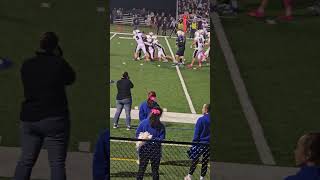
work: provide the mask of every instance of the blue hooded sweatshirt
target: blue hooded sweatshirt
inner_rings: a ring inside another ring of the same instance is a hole
[[[302,166],[300,170],[294,175],[286,177],[285,180],[320,180],[320,167],[312,166]]]
[[[109,177],[110,171],[109,165],[110,159],[110,150],[109,135],[109,131],[107,130],[105,130],[100,136],[98,140],[96,145],[94,154],[93,159],[93,171],[92,169],[93,175],[93,180],[108,180],[111,178]]]
[[[140,122],[143,120],[147,119],[150,113],[153,106],[154,107],[158,107],[160,106],[156,103],[158,102],[153,102],[153,103],[152,107],[148,107],[147,101],[144,101],[144,102],[140,104],[139,111],[139,118]]]
[[[165,138],[165,134],[166,134],[164,125],[160,122],[159,128],[158,129],[151,127],[151,123],[149,119],[150,118],[144,119],[146,120],[141,121],[136,131],[136,137],[137,139],[141,131],[142,132],[148,132],[152,135],[152,139],[159,140],[164,140]]]
[[[197,120],[197,122],[195,126],[195,130],[193,140],[193,142],[209,143],[210,141],[210,114],[208,113],[209,114],[205,114]]]

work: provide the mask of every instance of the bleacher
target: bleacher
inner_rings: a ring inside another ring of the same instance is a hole
[[[121,19],[116,19],[114,20],[114,24],[117,24],[130,25],[133,23],[133,19],[132,15],[128,14],[123,14],[123,18]],[[139,25],[142,26],[146,26],[146,24],[143,17],[138,17],[139,21]]]

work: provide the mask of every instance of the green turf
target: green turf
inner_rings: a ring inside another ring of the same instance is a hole
[[[127,35],[116,35],[111,41],[111,72],[110,77],[113,81],[119,79],[123,71],[128,71],[131,79],[136,86],[132,89],[133,99],[133,106],[138,106],[145,100],[147,92],[150,90],[156,90],[160,105],[166,108],[171,112],[184,112],[189,113],[191,112],[180,82],[178,75],[174,67],[171,66],[171,63],[165,63],[153,62],[147,63],[133,61],[133,51],[135,47],[135,40],[121,39],[118,37],[132,37]],[[210,71],[208,66],[204,66],[202,69],[198,70],[189,69],[185,68],[181,68],[181,72],[187,87],[190,96],[197,113],[201,113],[202,105],[208,102],[210,98],[210,77],[209,75]],[[111,106],[115,108],[116,87],[114,83],[111,87],[110,92]],[[190,63],[192,58],[193,49],[189,48],[191,44],[191,39],[187,43],[186,58],[188,63]],[[166,50],[167,55],[171,55],[167,44],[164,38],[159,37],[160,42]],[[176,49],[175,44],[175,39],[170,39],[169,37],[168,41],[173,52],[175,54]],[[123,62],[127,63],[124,66]],[[139,65],[142,63],[143,66]]]
[[[213,101],[213,122],[211,128],[214,138],[211,139],[213,150],[214,158],[216,161],[223,162],[250,163],[260,163],[259,157],[249,129],[248,124],[245,118],[238,100],[238,98],[231,80],[229,72],[225,63],[224,57],[216,40],[213,46],[213,64],[212,71],[213,76],[212,78],[213,86],[212,84]]]
[[[108,124],[105,118],[105,108],[107,105],[105,89],[106,89],[107,63],[106,49],[105,29],[105,16],[96,12],[96,5],[95,1],[70,1],[56,0],[50,9],[40,7],[41,0],[28,1],[10,0],[4,0],[0,2],[0,32],[2,36],[0,43],[0,56],[8,57],[13,60],[14,64],[13,68],[4,71],[0,71],[0,80],[1,84],[0,93],[0,108],[1,118],[0,135],[3,138],[2,145],[13,146],[19,146],[18,132],[20,105],[23,99],[22,89],[19,74],[19,69],[23,59],[33,55],[38,46],[38,41],[40,34],[45,31],[55,31],[59,35],[66,59],[74,68],[77,74],[77,81],[72,87],[68,88],[72,124],[71,137],[71,147],[76,148],[79,141],[95,141],[100,131],[105,128]]]
[[[287,23],[280,23],[276,25],[269,25],[241,14],[238,19],[224,19],[223,24],[233,50],[248,92],[262,124],[266,137],[276,161],[277,165],[294,165],[293,152],[296,142],[300,135],[306,132],[319,130],[318,109],[320,102],[320,86],[317,82],[320,74],[319,67],[320,63],[319,58],[318,48],[320,40],[319,32],[320,28],[320,18],[308,16],[306,11],[302,9],[298,9],[294,14],[295,18],[293,22]],[[279,14],[279,11],[271,11],[270,14]],[[219,98],[224,98],[230,95],[224,95]],[[241,111],[238,106],[234,110]],[[228,133],[235,133],[231,129]],[[228,115],[230,112],[221,112]],[[216,80],[217,84],[221,81]],[[218,132],[220,128],[216,128]]]
[[[166,129],[166,140],[176,141],[191,142],[193,137],[194,129],[194,124],[181,123],[163,122],[161,122],[165,125]],[[126,129],[125,120],[120,118],[119,123],[119,128],[110,130],[110,133],[112,137],[118,137],[135,138],[135,133],[139,123],[139,120],[132,120],[131,124],[132,128],[129,132]],[[110,127],[113,126],[113,122],[112,124],[113,119],[110,119]]]

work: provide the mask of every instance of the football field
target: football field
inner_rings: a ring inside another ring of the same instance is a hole
[[[127,71],[134,86],[132,90],[133,102],[133,108],[137,108],[142,102],[146,100],[148,91],[154,90],[157,94],[158,103],[169,112],[187,113],[189,114],[194,113],[201,114],[201,109],[204,103],[210,103],[210,66],[206,65],[199,69],[189,69],[185,67],[176,68],[172,62],[165,63],[156,61],[155,62],[133,61],[133,55],[136,47],[136,43],[132,36],[132,31],[130,26],[111,26],[110,41],[110,79],[116,82],[124,71]],[[134,179],[138,169],[136,148],[134,142],[123,142],[111,141],[111,175],[112,179]],[[163,156],[160,167],[160,178],[169,179],[182,179],[188,172],[190,165],[190,161],[187,156],[188,146],[167,146],[163,145]],[[191,142],[194,131],[194,124],[180,123],[173,123],[163,122],[166,128],[166,140]],[[138,120],[132,120],[132,125],[133,129],[129,131],[125,130],[124,120],[120,118],[120,128],[116,129],[111,129],[111,137],[124,137],[135,138],[135,129],[138,125]],[[175,43],[176,39],[168,37],[158,36],[158,40],[165,50],[167,55],[174,56],[177,49]],[[190,46],[193,40],[187,39],[185,55],[187,65],[191,63],[193,50]],[[111,108],[115,108],[115,98],[117,90],[114,82],[110,87],[110,100]],[[146,179],[151,179],[150,166],[146,172]],[[146,33],[150,32],[151,28],[142,28]],[[199,176],[200,167],[198,167],[195,176]],[[110,119],[110,126],[112,126],[112,119]]]
[[[192,113],[189,103],[186,96],[186,90],[189,96],[196,113],[201,113],[202,105],[210,101],[210,66],[205,66],[200,69],[189,69],[185,67],[180,68],[181,75],[181,79],[180,79],[175,66],[172,66],[172,62],[165,63],[159,62],[144,62],[143,60],[137,61],[133,61],[133,55],[136,45],[136,43],[130,33],[110,33],[110,48],[110,79],[115,81],[119,79],[124,71],[128,72],[131,80],[135,86],[132,90],[133,98],[133,107],[138,106],[146,99],[148,91],[152,90],[156,91],[160,106],[165,108],[170,112],[175,112]],[[171,56],[175,54],[176,50],[175,42],[175,38],[163,37],[158,37],[159,41],[166,51],[166,54]],[[191,63],[193,50],[190,46],[192,41],[188,39],[186,47],[186,52],[185,56],[187,63]],[[111,83],[110,93],[111,107],[115,107],[116,85]],[[185,92],[184,90],[180,80],[184,81],[186,88]]]

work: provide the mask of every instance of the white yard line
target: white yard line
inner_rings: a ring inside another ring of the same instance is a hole
[[[236,91],[245,116],[247,120],[258,152],[261,160],[263,164],[272,165],[276,164],[269,146],[265,138],[263,130],[256,112],[251,102],[247,92],[246,87],[241,76],[239,68],[237,64],[231,48],[218,15],[215,13],[213,13],[212,20],[214,27],[220,46],[225,57],[225,60],[227,65]]]
[[[110,37],[110,41],[111,40],[119,33],[115,33]]]
[[[201,114],[182,113],[172,112],[163,112],[161,119],[161,121],[165,122],[184,123],[195,124],[198,118],[202,116]],[[140,119],[139,118],[139,110],[137,109],[132,109],[131,112],[131,119],[136,120]],[[110,108],[110,118],[113,118],[115,114],[116,110],[116,108]],[[122,111],[121,115],[120,113],[120,118],[124,118],[123,119],[126,117],[124,111]]]
[[[134,40],[132,37],[119,37],[119,39]]]
[[[176,64],[176,68],[180,81],[184,92],[190,108],[190,110],[192,114],[196,114],[196,112],[194,107],[190,96],[187,90],[186,85],[180,71],[179,67]],[[175,62],[176,61],[175,58],[174,54],[168,41],[167,37],[164,37],[165,39],[171,54],[171,55]]]

